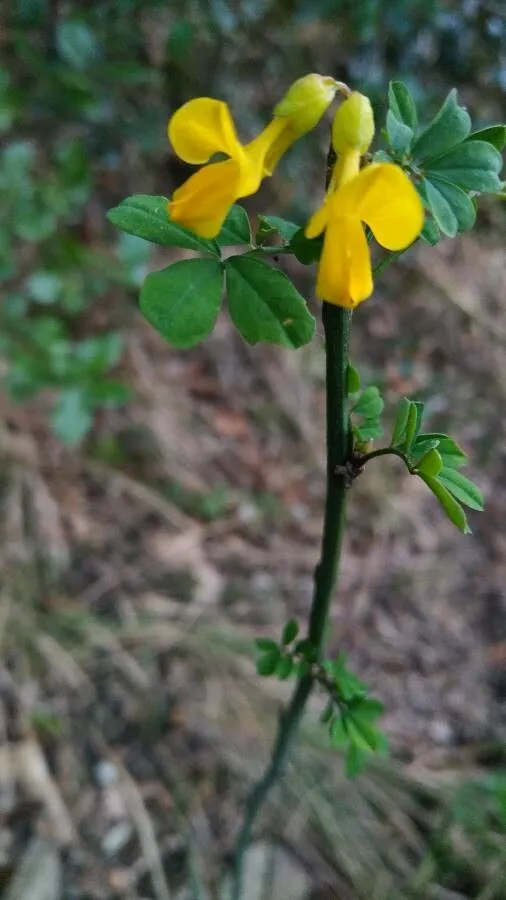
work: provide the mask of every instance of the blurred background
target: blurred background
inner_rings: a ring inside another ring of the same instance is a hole
[[[405,79],[427,121],[453,85],[478,127],[504,118],[506,82],[506,14],[502,0],[95,0],[6,0],[0,11],[0,275],[3,283],[0,311],[0,896],[13,900],[204,900],[218,896],[245,794],[266,759],[284,686],[254,676],[253,638],[278,633],[288,615],[305,619],[320,539],[323,481],[322,340],[296,353],[244,345],[224,315],[208,342],[184,354],[167,346],[137,313],[138,288],[147,272],[177,258],[177,253],[117,232],[105,220],[106,211],[130,193],[169,193],[189,174],[167,146],[166,122],[173,109],[196,94],[227,99],[244,139],[258,132],[293,79],[312,71],[334,76],[371,95],[381,125],[389,77]],[[506,214],[498,201],[481,202],[477,230],[434,248],[418,246],[379,278],[375,297],[355,317],[352,356],[366,383],[378,383],[392,410],[400,393],[426,401],[431,430],[448,429],[471,456],[470,473],[488,497],[485,514],[471,514],[472,537],[463,537],[443,517],[427,490],[388,459],[372,464],[353,490],[339,595],[334,605],[331,644],[385,702],[392,756],[349,783],[314,710],[309,714],[290,773],[265,810],[248,863],[246,900],[401,900],[407,898],[498,900],[506,897],[506,567],[504,550],[506,342],[504,245]],[[321,197],[328,132],[324,125],[294,148],[247,209],[304,221]],[[288,271],[306,297],[312,293],[312,274],[293,262]]]

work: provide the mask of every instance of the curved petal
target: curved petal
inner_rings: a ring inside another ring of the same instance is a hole
[[[226,103],[215,99],[203,97],[191,100],[178,109],[170,119],[168,125],[168,136],[175,152],[180,158],[189,163],[200,164],[207,162],[213,154],[220,152],[226,153],[230,158],[242,154],[242,146],[238,139],[230,112]]]
[[[231,206],[237,198],[241,175],[240,165],[233,159],[213,163],[199,170],[174,192],[173,196],[167,207],[172,220],[192,230],[201,237],[212,238],[217,235]]]
[[[354,178],[337,191],[333,198],[340,215],[357,217],[370,227],[378,243],[390,250],[401,250],[413,242],[419,234],[423,226],[424,214],[421,200],[415,188],[408,177],[399,166],[388,163],[376,163],[365,168]]]
[[[316,287],[316,292],[320,298],[330,303],[344,307],[352,307],[352,302],[349,291],[349,269],[346,245],[346,220],[341,218],[335,218],[329,221],[325,234],[323,249],[319,264]]]
[[[354,307],[371,295],[373,291],[373,284],[370,251],[361,221],[357,218],[353,217],[346,219],[346,246],[349,268],[349,293]]]
[[[329,222],[325,235],[324,246],[319,265],[316,290],[319,296],[326,301],[342,307],[353,308],[370,296],[373,290],[373,282],[369,249],[361,221],[356,217],[333,217]]]
[[[276,165],[281,157],[295,139],[289,121],[275,118],[264,128],[261,133],[244,147],[245,159],[243,167],[243,179],[240,196],[246,196],[255,192],[259,187],[263,177],[271,176]]]
[[[324,200],[322,206],[315,212],[306,225],[304,231],[305,236],[310,239],[318,236],[327,226],[329,219],[329,205],[327,200]]]

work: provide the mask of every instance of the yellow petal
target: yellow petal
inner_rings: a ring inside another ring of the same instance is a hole
[[[362,224],[359,219],[350,217],[346,220],[346,247],[349,269],[349,294],[354,307],[371,295],[373,291],[373,285],[370,252]]]
[[[326,230],[322,255],[320,260],[316,286],[317,294],[326,301],[342,307],[353,308],[371,295],[373,288],[370,254],[363,228],[358,218],[348,217],[335,217],[330,220]]]
[[[387,163],[377,163],[366,167],[354,178],[337,191],[332,199],[339,210],[339,215],[354,215],[370,227],[378,243],[390,250],[401,250],[413,242],[419,234],[423,226],[424,216],[422,203],[416,190],[407,176],[399,166]]]
[[[211,164],[199,170],[174,192],[172,199],[167,206],[171,219],[179,224],[191,229],[203,238],[212,238],[217,235],[231,206],[237,198],[241,175],[240,165],[234,160],[226,160]]]
[[[168,136],[175,152],[180,158],[189,163],[200,164],[207,162],[214,153],[222,152],[233,158],[242,153],[242,147],[238,139],[230,112],[226,103],[215,99],[203,97],[191,100],[178,109],[170,119],[168,125]]]
[[[353,305],[349,291],[349,270],[346,246],[346,228],[344,219],[334,218],[328,224],[325,234],[323,249],[319,264],[316,287],[317,294],[320,298],[336,305],[349,308]]]
[[[329,206],[327,200],[325,200],[321,207],[313,214],[306,226],[304,232],[306,237],[310,239],[318,236],[326,228],[329,218]]]

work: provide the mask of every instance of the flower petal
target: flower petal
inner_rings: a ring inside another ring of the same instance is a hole
[[[351,217],[346,219],[346,250],[348,258],[349,272],[349,292],[354,307],[371,295],[373,291],[373,284],[370,251],[361,221],[357,218]]]
[[[319,265],[316,290],[319,296],[326,301],[342,307],[353,308],[370,296],[373,290],[373,284],[369,249],[361,221],[356,217],[335,217],[330,220],[326,230],[323,250]]]
[[[174,192],[172,199],[167,206],[171,220],[191,229],[201,237],[212,238],[217,235],[231,206],[237,198],[241,175],[241,166],[234,160],[230,159],[211,164],[199,170]]]
[[[251,183],[253,174],[253,166],[255,166],[255,171],[260,173],[259,177],[271,176],[280,158],[297,138],[290,120],[282,118],[274,118],[258,136],[245,146],[245,151],[252,164],[252,170]],[[256,191],[259,185],[256,185],[249,193]]]
[[[322,205],[312,216],[306,225],[304,231],[305,236],[310,239],[319,236],[327,226],[329,219],[329,205],[327,200],[324,200]]]
[[[346,248],[346,220],[341,218],[335,218],[329,221],[325,234],[323,249],[319,264],[316,287],[316,292],[320,298],[336,305],[346,307],[351,307],[352,303],[349,291],[349,269]]]
[[[168,125],[168,136],[175,152],[180,158],[189,163],[200,164],[207,162],[214,153],[222,152],[233,158],[242,154],[242,146],[238,139],[230,112],[226,103],[212,98],[203,97],[191,100],[178,109],[170,119]]]
[[[414,186],[400,167],[389,163],[378,163],[367,166],[354,178],[337,191],[332,200],[341,215],[357,217],[371,228],[376,239],[384,248],[391,250],[401,250],[413,242],[419,234],[423,226],[424,214],[421,200]]]

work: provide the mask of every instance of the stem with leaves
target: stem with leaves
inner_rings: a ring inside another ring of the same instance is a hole
[[[351,433],[347,400],[347,372],[349,337],[351,321],[350,311],[324,303],[322,316],[325,336],[326,374],[327,462],[326,497],[321,557],[315,571],[313,599],[309,617],[308,638],[315,649],[318,658],[322,657],[329,611],[337,580],[345,518],[346,483],[343,474],[337,474],[349,459],[351,452]],[[235,847],[232,878],[231,900],[240,900],[242,891],[245,856],[252,837],[253,827],[267,797],[283,773],[310,695],[315,683],[314,677],[310,674],[300,676],[289,704],[280,716],[277,733],[270,760],[261,778],[254,786],[246,802],[243,819]]]

